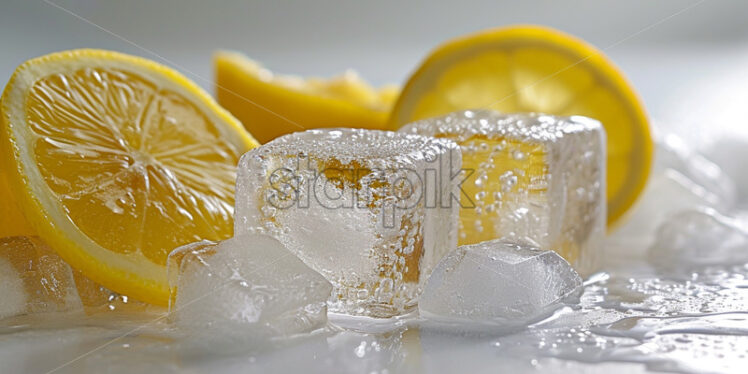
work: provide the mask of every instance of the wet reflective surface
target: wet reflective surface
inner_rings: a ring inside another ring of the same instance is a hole
[[[242,339],[187,335],[171,327],[165,315],[159,313],[122,315],[115,314],[87,317],[72,315],[24,316],[4,320],[0,329],[0,361],[8,372],[114,372],[265,372],[270,371],[297,372],[494,372],[499,369],[517,372],[580,372],[601,373],[661,371],[694,373],[743,372],[748,360],[748,265],[702,268],[684,275],[666,275],[639,259],[614,254],[621,250],[608,250],[608,271],[589,278],[578,301],[562,306],[550,317],[529,327],[510,330],[494,327],[439,324],[422,320],[413,315],[394,320],[353,319],[332,315],[328,326],[311,334],[283,340],[267,340],[248,336]]]

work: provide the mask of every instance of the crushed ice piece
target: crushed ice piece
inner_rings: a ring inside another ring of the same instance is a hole
[[[597,253],[602,247],[606,226],[605,131],[598,121],[579,116],[559,117],[541,114],[505,114],[484,110],[455,112],[442,117],[415,122],[400,128],[401,132],[452,139],[460,145],[463,156],[463,168],[474,171],[464,184],[460,214],[460,245],[501,238],[534,243],[540,248],[556,250],[581,273],[588,274],[595,270]]]
[[[327,311],[326,302],[332,290],[331,284],[322,276],[308,267],[278,241],[266,235],[255,234],[239,236],[220,242],[197,242],[177,248],[169,255],[167,269],[171,292],[169,310],[178,327],[198,332],[210,330],[212,334],[240,335],[268,337],[292,335],[311,331],[325,325],[327,321]]]
[[[0,319],[17,315],[39,313],[82,311],[82,305],[76,289],[71,268],[55,253],[45,244],[35,237],[15,236],[0,239]]]
[[[610,236],[607,240],[630,245],[636,241],[643,249],[650,245],[655,237],[657,227],[671,219],[673,215],[685,210],[713,207],[714,205],[708,198],[704,189],[684,175],[675,170],[667,169],[650,177],[648,184],[640,199],[634,207],[629,217],[625,218],[625,223]]]
[[[501,239],[471,245],[461,246],[444,257],[438,265],[427,283],[419,303],[419,309],[423,315],[480,321],[487,321],[505,324],[523,324],[539,320],[553,311],[559,302],[581,289],[582,279],[566,260],[553,251],[543,250],[528,245],[512,243]]]
[[[724,212],[732,209],[736,199],[736,185],[716,164],[687,146],[680,138],[672,134],[667,134],[659,137],[656,144],[655,161],[651,177],[641,197],[622,226],[616,229],[609,240],[630,245],[632,238],[640,243],[639,247],[646,248],[654,240],[656,228],[681,211],[705,208],[712,208]]]
[[[717,209],[723,210],[731,208],[736,202],[737,187],[734,181],[714,162],[687,145],[684,140],[673,134],[666,134],[659,137],[657,142],[654,167],[655,173],[667,170],[675,170],[693,182],[696,189],[695,193],[701,196],[711,205]]]
[[[326,277],[335,286],[329,304],[330,312],[377,317],[393,317],[414,310],[421,287],[433,267],[443,255],[456,246],[461,154],[456,144],[447,140],[393,132],[353,129],[320,129],[285,135],[246,153],[239,162],[236,201],[235,233],[265,233],[277,238],[309,266]]]
[[[721,214],[712,209],[702,209],[685,211],[674,215],[658,228],[656,239],[648,252],[651,262],[664,269],[689,271],[696,267],[715,265],[743,264],[748,262],[748,232],[744,226],[736,220]]]
[[[748,207],[748,173],[745,172],[744,160],[748,158],[748,138],[743,134],[731,134],[727,136],[720,137],[700,148],[708,158],[714,162],[734,183],[736,187],[736,203],[742,208]],[[736,124],[740,123],[739,120]]]
[[[84,311],[87,315],[111,311],[143,312],[150,311],[160,311],[160,308],[131,299],[124,295],[111,291],[87,277],[80,271],[72,268],[39,238],[35,237],[18,236],[0,239],[0,293],[4,302],[0,307],[0,318],[24,314],[58,312],[73,312]]]

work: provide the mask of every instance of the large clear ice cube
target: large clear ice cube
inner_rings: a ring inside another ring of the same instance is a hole
[[[167,270],[171,291],[170,312],[175,323],[186,330],[197,332],[210,330],[215,335],[262,337],[287,336],[311,331],[327,323],[326,304],[333,286],[322,276],[308,267],[278,241],[266,235],[255,234],[238,236],[221,242],[202,241],[179,247],[170,253],[167,263]]]
[[[15,236],[0,239],[0,319],[23,314],[78,311],[82,311],[83,306],[75,286],[72,269],[55,253],[45,244],[35,237]]]
[[[533,242],[541,248],[556,250],[582,273],[589,274],[595,267],[596,254],[600,250],[606,227],[605,133],[599,122],[581,116],[561,117],[539,114],[501,114],[488,110],[472,111],[467,110],[409,124],[402,128],[401,132],[446,138],[456,141],[462,149],[463,168],[473,171],[464,184],[460,216],[459,245],[471,244],[498,238]]]
[[[461,159],[459,148],[452,141],[392,132],[350,129],[327,129],[306,131],[283,136],[243,155],[239,165],[236,200],[235,234],[265,232],[277,238],[308,265],[325,276],[335,287],[328,306],[332,312],[379,317],[388,317],[405,313],[415,307],[420,288],[433,267],[443,255],[456,246],[459,174]]]
[[[553,251],[543,250],[524,244],[518,244],[498,239],[471,245],[461,246],[444,257],[432,274],[426,285],[419,304],[422,315],[479,321],[513,325],[522,324],[539,319],[551,312],[560,301],[578,291],[582,284],[582,279],[566,260]]]

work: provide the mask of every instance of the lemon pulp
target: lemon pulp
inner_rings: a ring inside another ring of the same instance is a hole
[[[117,253],[139,252],[154,263],[164,265],[169,252],[179,245],[205,238],[223,239],[232,235],[234,167],[240,155],[232,145],[221,139],[218,131],[197,108],[177,93],[159,89],[135,74],[111,69],[97,68],[80,70],[70,74],[58,74],[41,79],[34,84],[25,103],[28,122],[36,138],[34,144],[36,160],[47,185],[59,199],[66,213],[79,229],[101,246]],[[162,226],[170,230],[145,230]]]

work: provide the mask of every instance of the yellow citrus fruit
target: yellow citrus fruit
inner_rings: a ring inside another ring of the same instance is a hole
[[[16,69],[0,100],[0,160],[13,198],[34,231],[66,261],[94,281],[110,289],[146,302],[166,305],[169,293],[165,267],[168,252],[181,245],[203,239],[219,240],[232,236],[235,168],[241,154],[258,144],[242,127],[240,123],[197,86],[175,71],[146,59],[100,50],[72,50],[48,55],[27,61]]]
[[[230,52],[217,52],[214,57],[217,101],[243,122],[247,130],[260,142],[265,143],[281,135],[313,128],[346,127],[374,129],[384,129],[391,107],[399,91],[397,87],[389,85],[374,89],[354,72],[350,71],[332,79],[312,78],[303,79],[299,77],[277,75],[264,68],[256,62],[238,53]]]
[[[581,40],[555,30],[537,26],[516,26],[505,28],[488,30],[447,42],[431,53],[409,79],[396,103],[389,121],[390,128],[398,128],[412,121],[437,116],[461,109],[492,109],[504,112],[538,112],[560,115],[583,115],[601,121],[607,133],[607,197],[608,227],[612,226],[634,203],[644,188],[649,173],[654,147],[644,106],[624,76],[602,52]]]

